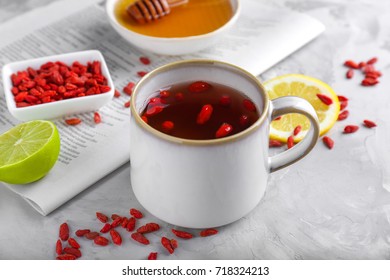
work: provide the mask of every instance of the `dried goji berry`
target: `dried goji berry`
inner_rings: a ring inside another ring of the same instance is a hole
[[[146,75],[147,74],[149,73],[146,71],[140,71],[136,73],[138,74],[137,75],[140,77],[142,77]]]
[[[137,219],[141,219],[143,216],[142,212],[141,212],[138,210],[134,208],[131,208],[129,212],[131,216],[135,217]]]
[[[82,237],[86,234],[92,232],[88,229],[80,229],[82,230],[78,230],[75,232],[76,236],[81,237]]]
[[[348,98],[344,96],[338,95],[338,99],[340,102],[344,101],[348,101],[349,99]]]
[[[121,95],[119,91],[115,89],[114,93],[114,97],[117,98],[119,98]]]
[[[143,56],[139,58],[140,62],[144,64],[145,65],[149,65],[151,62],[149,58],[147,57],[143,57]]]
[[[136,219],[137,218],[132,217],[130,218],[129,219],[129,220],[127,224],[126,230],[129,231],[133,231],[135,229]]]
[[[144,233],[148,233],[156,231],[160,229],[160,226],[156,223],[148,223],[143,226],[139,227],[137,230],[137,232],[144,234]]]
[[[99,113],[98,112],[94,112],[94,122],[97,124],[101,123],[101,117]]]
[[[112,214],[111,217],[112,220],[114,220],[118,218],[122,218],[120,215],[116,214]]]
[[[67,223],[65,222],[60,225],[59,232],[59,236],[62,241],[64,241],[68,240],[69,236],[69,228]]]
[[[173,249],[179,248],[178,247],[178,241],[174,239],[171,239],[170,242]]]
[[[75,260],[76,258],[76,256],[69,254],[62,254],[58,256],[55,258],[58,260]]]
[[[269,147],[279,147],[283,146],[283,143],[277,140],[271,139],[269,141]]]
[[[80,248],[80,246],[78,242],[73,238],[69,238],[68,240],[68,244],[72,247],[78,249]]]
[[[207,122],[211,117],[213,110],[213,109],[212,105],[208,104],[203,106],[197,117],[197,124],[203,124]]]
[[[364,120],[363,122],[365,126],[369,128],[375,127],[378,125],[374,122],[369,120]]]
[[[218,230],[211,228],[210,229],[206,229],[201,231],[200,234],[201,237],[206,237],[212,235],[214,235],[218,233]]]
[[[130,82],[123,88],[123,92],[130,96],[132,95],[133,88],[135,84],[136,83]]]
[[[355,69],[359,69],[359,65],[355,62],[351,60],[348,60],[344,62],[344,65],[351,68]]]
[[[157,258],[158,253],[156,252],[151,252],[148,256],[148,260],[156,260]]]
[[[150,244],[150,242],[143,234],[136,232],[134,233],[132,233],[131,236],[132,239],[142,244],[146,245]]]
[[[330,137],[326,136],[324,138],[323,136],[323,140],[322,138],[324,144],[330,149],[332,149],[334,146],[334,142]]]
[[[346,119],[346,117],[347,119],[349,115],[349,111],[347,110],[345,110],[341,112],[338,117],[338,121],[341,121]]]
[[[321,94],[317,94],[317,97],[325,104],[329,106],[329,105],[333,104],[333,100],[329,97],[325,95]]]
[[[289,136],[287,140],[287,148],[289,149],[293,147],[294,145],[294,140],[293,136]]]
[[[359,128],[358,126],[354,125],[347,125],[344,129],[344,133],[347,134],[356,132]]]
[[[103,223],[107,223],[108,219],[108,217],[104,214],[100,212],[96,212],[96,216],[98,219],[99,220]]]
[[[111,227],[114,228],[118,226],[122,223],[122,217],[118,217],[111,223]]]
[[[129,108],[130,106],[130,101],[128,101],[124,103],[124,107]]]
[[[87,239],[92,240],[93,240],[100,235],[99,234],[98,232],[89,232],[84,235]]]
[[[75,256],[76,258],[80,258],[82,255],[80,250],[72,247],[66,247],[62,250],[67,254],[70,254]]]
[[[374,57],[370,59],[367,61],[367,64],[375,64],[377,61],[378,60],[377,57]]]
[[[122,228],[126,228],[127,227],[128,219],[127,217],[123,217],[122,219],[121,226]]]
[[[174,250],[174,248],[173,248],[171,243],[169,239],[165,237],[162,237],[161,239],[161,243],[166,250],[171,254],[173,254]]]
[[[60,239],[58,239],[56,243],[56,252],[59,256],[60,255],[63,253],[62,247],[62,243]]]
[[[98,236],[94,238],[94,243],[100,246],[107,246],[109,244],[109,240],[106,238],[102,236]]]
[[[101,228],[100,232],[102,233],[106,233],[112,228],[111,224],[108,223],[104,224],[105,225]]]
[[[347,79],[351,79],[353,77],[354,73],[353,69],[349,69],[346,73],[346,77]]]
[[[122,239],[120,235],[115,229],[111,229],[110,231],[110,235],[114,244],[119,245],[123,244],[122,243]]]
[[[81,123],[82,122],[81,119],[77,118],[70,118],[72,119],[67,119],[65,120],[66,124],[71,125],[77,125]]]
[[[297,136],[301,131],[302,130],[302,126],[301,125],[297,125],[299,126],[296,126],[293,132],[293,136]]]
[[[344,110],[348,105],[348,101],[341,101],[340,104],[340,110]]]
[[[183,231],[172,229],[171,228],[172,233],[176,236],[183,239],[189,239],[193,238],[193,235],[191,233]]]

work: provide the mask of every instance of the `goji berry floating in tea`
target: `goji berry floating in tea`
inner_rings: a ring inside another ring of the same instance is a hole
[[[239,90],[223,85],[207,81],[189,81],[165,86],[152,93],[140,115],[148,125],[161,132],[180,138],[198,140],[207,140],[227,137],[243,131],[255,123],[260,118],[260,112],[252,100]]]
[[[57,62],[48,62],[42,65],[38,69],[28,68],[11,75],[11,81],[13,86],[12,91],[16,105],[16,107],[24,107],[59,101],[74,98],[82,97],[91,95],[102,94],[110,91],[111,89],[108,85],[107,78],[101,73],[101,63],[98,61],[87,62],[86,65],[76,61],[69,65],[59,61]]]
[[[293,147],[294,145],[294,140],[293,136],[289,136],[287,140],[287,148],[289,149]]]

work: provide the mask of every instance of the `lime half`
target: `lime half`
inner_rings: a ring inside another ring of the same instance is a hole
[[[58,158],[60,150],[60,139],[58,131],[54,123],[48,121],[36,120],[17,125],[0,136],[0,181],[12,184],[27,184],[39,180],[49,172],[56,162]]]

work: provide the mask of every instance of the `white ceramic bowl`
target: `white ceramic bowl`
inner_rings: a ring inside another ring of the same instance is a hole
[[[216,43],[219,39],[223,37],[234,24],[236,22],[240,12],[239,0],[230,0],[233,10],[233,15],[229,21],[226,24],[212,32],[205,34],[194,36],[175,38],[167,38],[147,36],[131,31],[120,24],[117,20],[114,14],[114,9],[118,0],[106,0],[106,11],[110,22],[114,29],[126,40],[137,47],[154,53],[166,55],[179,55],[197,52],[211,46]]]
[[[79,113],[97,110],[109,102],[113,97],[115,89],[106,64],[102,54],[96,50],[87,50],[89,51],[84,51],[44,57],[5,64],[2,71],[3,85],[4,91],[8,109],[11,114],[12,115],[19,120],[26,121],[40,119],[55,119],[64,116]],[[106,77],[108,84],[111,88],[109,92],[81,97],[74,98],[53,102],[26,107],[18,108],[14,100],[14,96],[11,91],[12,87],[11,75],[16,72],[25,70],[29,67],[36,69],[40,67],[43,64],[50,61],[60,61],[69,65],[76,61],[78,61],[83,64],[94,61],[100,61],[102,74]]]

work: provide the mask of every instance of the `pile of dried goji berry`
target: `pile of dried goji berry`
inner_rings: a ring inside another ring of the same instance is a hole
[[[119,231],[120,226],[129,233],[132,232],[130,235],[131,239],[144,245],[149,245],[150,243],[146,235],[146,234],[160,230],[159,224],[153,222],[142,225],[136,229],[136,224],[145,216],[138,210],[133,208],[129,210],[130,217],[121,216],[116,214],[111,214],[111,222],[108,216],[100,212],[96,212],[96,217],[103,225],[99,232],[88,229],[79,229],[75,231],[75,236],[70,238],[70,231],[68,223],[61,223],[59,230],[59,238],[56,243],[56,259],[61,260],[74,260],[82,256],[81,247],[76,238],[85,238],[93,241],[96,245],[103,246],[109,246],[111,238],[112,243],[118,246],[122,246],[122,237]],[[180,246],[176,239],[170,239],[165,236],[161,237],[161,245],[167,250],[169,254],[173,254],[175,250]],[[193,238],[195,236],[188,232],[179,230],[172,228],[171,231],[175,236],[184,240]],[[199,236],[204,237],[210,236],[219,233],[216,229],[211,228],[200,231]],[[158,253],[156,252],[151,252],[147,258],[150,260],[156,260]],[[110,239],[103,235],[107,233],[110,233]]]
[[[129,82],[122,90],[126,95],[131,96],[135,83],[133,82]],[[69,118],[64,121],[68,125],[77,125],[81,123],[82,123],[82,119],[76,117],[72,118]],[[147,57],[143,57],[143,56],[139,58],[139,61],[144,65],[149,65],[151,62],[149,58]],[[94,112],[94,122],[97,124],[101,123],[102,121],[100,114],[98,112]],[[119,90],[115,89],[114,95],[115,99],[121,97],[121,94]],[[147,71],[138,71],[137,74],[140,77],[142,77],[148,73]],[[124,107],[129,109],[130,105],[130,100],[129,100],[124,103]]]
[[[77,61],[73,62],[70,66],[62,62],[59,61],[55,62],[48,62],[40,66],[38,70],[30,67],[23,71],[19,71],[11,75],[11,79],[13,86],[11,90],[14,96],[17,108],[25,107],[58,101],[68,99],[98,94],[105,93],[111,89],[107,84],[107,80],[101,71],[101,65],[100,61],[96,61],[88,62],[84,65]]]

